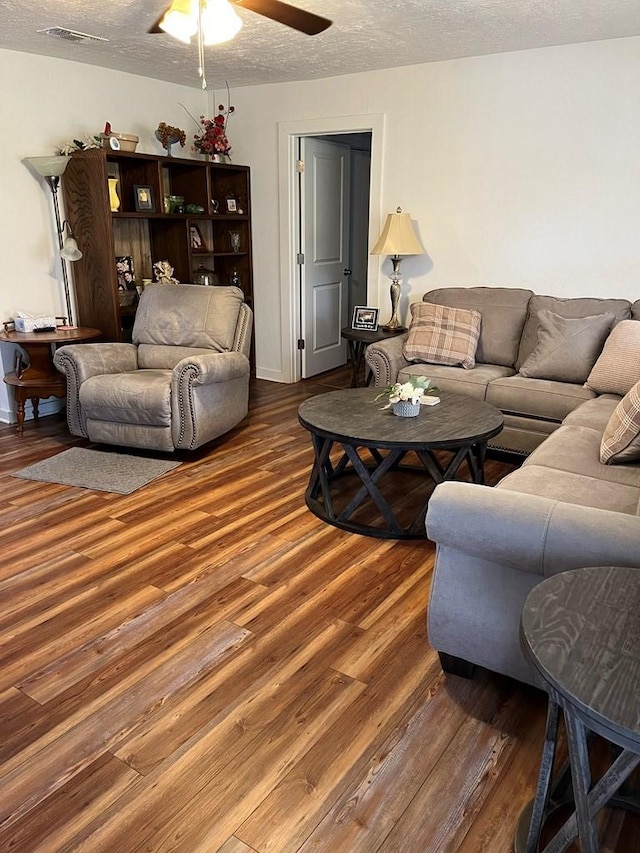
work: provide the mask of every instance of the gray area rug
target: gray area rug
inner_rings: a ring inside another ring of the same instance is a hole
[[[31,480],[49,482],[117,493],[125,495],[133,492],[178,466],[180,462],[160,460],[139,456],[74,447],[54,456],[13,473],[12,476]]]

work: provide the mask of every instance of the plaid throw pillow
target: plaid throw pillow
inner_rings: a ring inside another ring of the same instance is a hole
[[[600,451],[600,461],[605,464],[623,463],[640,459],[640,382],[637,382],[619,403],[611,416],[603,434]]]
[[[425,302],[411,303],[411,321],[408,336],[403,347],[403,354],[407,360],[454,366],[459,365],[466,369],[473,368],[475,364],[475,355],[480,333],[481,315],[477,310],[456,308]]]

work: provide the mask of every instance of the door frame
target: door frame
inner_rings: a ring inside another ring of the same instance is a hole
[[[280,267],[281,339],[281,359],[284,382],[295,382],[301,379],[301,367],[296,344],[300,336],[300,297],[298,283],[298,267],[296,260],[299,218],[296,160],[299,138],[306,136],[329,136],[333,134],[371,132],[371,167],[369,209],[369,245],[373,245],[380,232],[383,219],[382,208],[382,174],[385,114],[367,115],[308,119],[278,123],[279,215],[280,244],[279,249]],[[367,304],[379,304],[381,272],[379,258],[369,256],[367,282]]]

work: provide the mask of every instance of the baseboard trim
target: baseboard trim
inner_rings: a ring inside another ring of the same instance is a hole
[[[63,410],[65,406],[64,400],[54,398],[46,401],[40,401],[39,408],[39,416],[44,417],[48,415],[56,414]],[[0,422],[7,424],[13,424],[17,423],[17,415],[15,410],[0,409]],[[25,404],[25,422],[33,419],[33,406],[28,400]]]

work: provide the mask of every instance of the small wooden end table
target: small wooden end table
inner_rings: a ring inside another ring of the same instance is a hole
[[[595,853],[599,850],[595,819],[596,813],[607,804],[640,812],[637,792],[618,790],[640,762],[640,683],[640,568],[591,567],[563,572],[543,581],[530,592],[525,602],[521,619],[521,642],[524,653],[539,675],[549,696],[547,727],[535,800],[523,810],[516,834],[514,853],[536,853],[545,819],[556,809],[573,800],[576,809],[544,849],[545,853],[563,851],[578,837],[583,853]],[[587,733],[598,734],[611,744],[616,756],[606,773],[592,787],[588,752]],[[565,780],[566,772],[561,773],[552,790],[551,777],[555,753],[560,709],[563,713],[567,732],[571,786]],[[554,797],[557,791],[572,791],[572,796]]]
[[[354,329],[350,327],[344,327],[341,331],[341,337],[347,341],[349,356],[352,368],[351,383],[352,388],[359,387],[359,374],[365,351],[368,345],[402,334],[408,330],[404,327],[393,330],[385,330],[381,327],[375,331]]]
[[[17,363],[16,370],[5,375],[4,382],[14,388],[17,413],[17,431],[19,435],[23,434],[25,414],[25,401],[30,400],[33,407],[34,421],[38,422],[39,412],[39,400],[52,397],[62,398],[66,396],[66,377],[57,371],[53,363],[52,345],[58,346],[71,343],[79,342],[98,337],[103,333],[99,329],[87,327],[60,328],[48,332],[32,333],[9,331],[0,332],[0,341],[20,345],[26,352],[30,363],[26,366]]]

